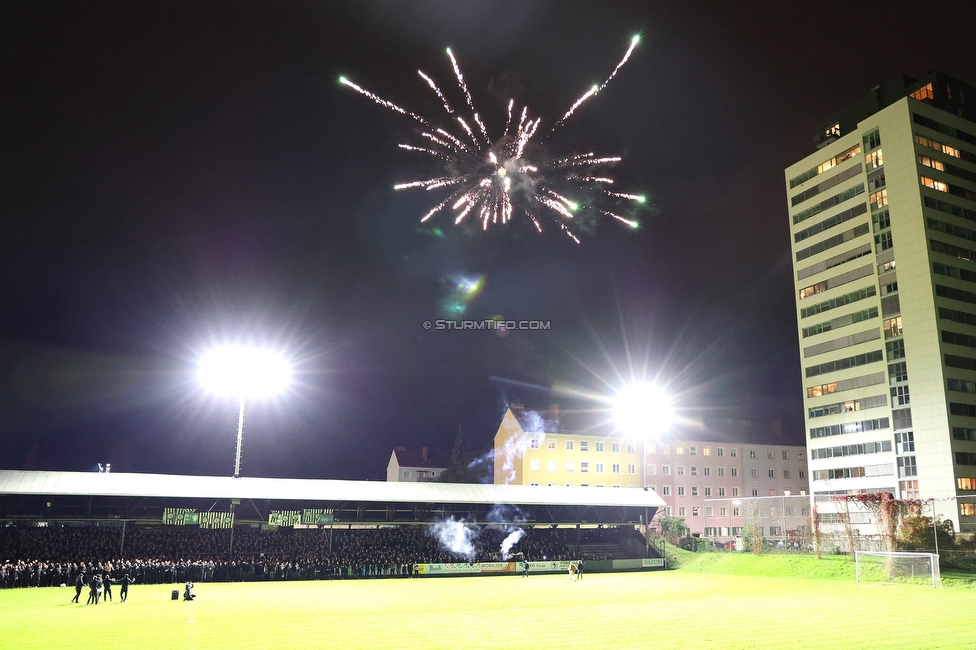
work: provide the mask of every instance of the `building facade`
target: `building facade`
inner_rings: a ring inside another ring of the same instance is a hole
[[[815,139],[818,150],[786,169],[786,178],[811,489],[819,497],[885,490],[900,498],[935,499],[935,511],[962,532],[976,532],[976,391],[976,89],[935,71],[920,81],[904,78],[878,87],[825,122]]]
[[[423,447],[419,449],[409,449],[403,446],[399,446],[393,449],[387,468],[387,482],[420,482],[436,480],[450,465],[451,457],[449,452],[430,451],[428,447]]]
[[[745,521],[744,502],[753,497],[807,495],[809,490],[805,447],[703,441],[668,435],[667,442],[646,443],[592,427],[579,426],[576,432],[569,431],[558,418],[517,416],[510,407],[506,412],[494,439],[494,482],[524,485],[569,485],[599,488],[647,488],[657,493],[667,504],[665,513],[684,518],[692,533],[724,541],[735,538]]]

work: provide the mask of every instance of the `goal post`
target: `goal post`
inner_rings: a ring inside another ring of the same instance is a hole
[[[930,585],[936,588],[940,583],[939,555],[934,553],[906,552],[855,551],[856,582],[870,582]]]

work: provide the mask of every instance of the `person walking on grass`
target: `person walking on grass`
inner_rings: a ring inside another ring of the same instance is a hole
[[[129,585],[135,583],[135,580],[131,578],[127,572],[119,582],[121,584],[120,591],[120,602],[126,602],[128,590]]]
[[[79,598],[84,586],[87,586],[84,579],[84,572],[83,570],[78,573],[75,582],[75,595],[71,602],[75,603],[79,603]]]

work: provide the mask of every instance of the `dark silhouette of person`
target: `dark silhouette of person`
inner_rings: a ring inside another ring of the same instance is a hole
[[[522,562],[522,577],[527,577],[529,572],[529,564],[526,558]]]
[[[104,590],[103,599],[106,601],[113,601],[112,595],[111,586],[113,582],[118,582],[113,579],[108,571],[103,572],[103,582]]]
[[[577,563],[577,580],[581,580],[583,576],[584,564],[583,560],[581,558]]]
[[[119,582],[121,584],[120,591],[120,602],[125,602],[127,598],[128,589],[129,585],[135,583],[135,580],[131,578],[127,572]]]
[[[184,601],[190,601],[194,600],[196,596],[192,593],[192,589],[194,586],[192,582],[186,582],[183,598]]]
[[[101,576],[95,574],[89,584],[90,590],[89,596],[87,604],[98,604],[102,586],[102,581]]]
[[[84,586],[87,586],[84,579],[84,571],[80,571],[77,576],[75,582],[75,595],[71,602],[79,603],[79,598]]]

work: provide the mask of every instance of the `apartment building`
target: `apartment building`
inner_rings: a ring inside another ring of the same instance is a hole
[[[817,497],[887,490],[900,498],[934,499],[938,517],[951,520],[961,532],[976,532],[976,200],[976,88],[936,71],[919,80],[904,77],[880,86],[829,118],[816,132],[815,151],[785,170],[788,200],[811,487]]]

